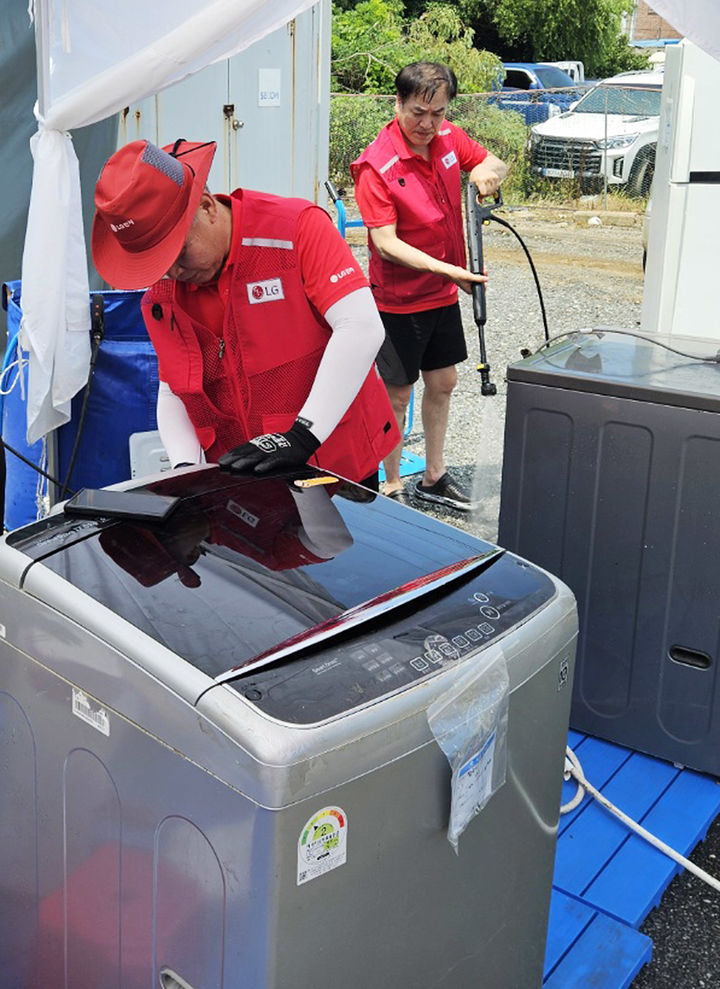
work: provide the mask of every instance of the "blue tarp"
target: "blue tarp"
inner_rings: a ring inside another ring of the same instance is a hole
[[[83,487],[100,487],[130,478],[129,436],[133,433],[156,429],[156,407],[158,383],[157,360],[143,323],[140,308],[141,291],[106,291],[101,293],[104,300],[104,336],[99,350],[77,457],[69,484],[71,492]],[[13,529],[37,518],[36,498],[38,473],[6,451],[5,528]],[[5,394],[2,415],[2,435],[5,442],[36,464],[40,461],[42,446],[40,441],[29,448],[26,442],[26,406],[16,367],[4,373],[2,385]],[[54,433],[54,462],[50,464],[55,478],[64,483],[72,454],[85,390],[73,399],[71,421]],[[17,359],[17,337],[21,316],[21,281],[6,284],[3,298],[7,314],[8,344],[5,361],[6,368]]]

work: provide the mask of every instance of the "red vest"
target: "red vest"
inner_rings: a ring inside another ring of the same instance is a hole
[[[294,244],[299,215],[312,204],[304,200],[283,198],[239,189],[233,196],[242,200],[241,242],[234,257],[230,295],[225,310],[222,338],[189,316],[180,306],[175,280],[162,279],[147,291],[141,302],[144,320],[158,357],[162,377],[183,402],[208,460],[215,461],[226,451],[258,435],[289,429],[307,398],[331,331],[306,298]],[[379,462],[401,439],[385,388],[374,366],[340,422],[309,462],[355,481],[365,479],[377,470]]]
[[[405,142],[396,120],[385,126],[378,136],[350,166],[354,179],[360,166],[366,164],[372,167],[387,187],[397,213],[397,234],[400,239],[437,259],[464,267],[466,263],[461,204],[461,172],[453,137],[454,125],[445,121],[430,145],[431,159],[434,165],[437,184],[432,183],[414,165],[415,156]],[[410,302],[417,303],[427,296],[428,308],[455,301],[456,288],[452,283],[438,275],[418,271],[381,259],[368,237],[370,255],[369,278],[375,299],[381,311],[387,304],[397,307]]]

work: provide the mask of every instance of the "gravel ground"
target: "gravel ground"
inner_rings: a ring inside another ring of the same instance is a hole
[[[446,447],[446,465],[458,478],[471,485],[480,503],[474,514],[438,509],[430,514],[493,542],[497,538],[506,395],[505,368],[520,359],[521,348],[536,349],[543,341],[543,327],[535,285],[523,250],[513,235],[493,222],[484,233],[485,257],[491,279],[487,291],[486,347],[497,396],[482,397],[477,370],[478,343],[470,299],[464,295],[461,301],[470,358],[459,368],[459,384],[453,397]],[[599,224],[578,223],[569,215],[526,210],[506,210],[501,214],[521,235],[535,263],[544,298],[550,335],[599,325],[638,330],[643,289],[641,225],[618,226],[608,217]],[[653,958],[632,983],[632,989],[714,989],[720,985],[716,963],[720,910],[720,897],[696,878],[685,872],[672,881],[659,907],[651,912],[641,929],[653,939]],[[712,874],[720,875],[720,818],[691,858]],[[406,449],[423,456],[423,437],[419,411],[423,387],[417,385],[415,396],[416,415]],[[360,231],[353,231],[356,256],[365,264],[366,252]],[[417,478],[407,478],[408,487]]]
[[[716,989],[720,983],[717,956],[720,925],[720,895],[688,872],[683,872],[673,880],[663,897],[660,906],[648,916],[641,930],[653,940],[653,955],[651,961],[632,983],[631,989]],[[691,857],[698,866],[715,877],[720,876],[720,818],[711,827],[706,838],[696,849]]]
[[[534,351],[544,338],[539,300],[529,264],[518,240],[501,226],[493,222],[485,228],[483,246],[490,279],[487,290],[486,350],[497,395],[483,398],[480,388],[478,335],[470,297],[461,292],[461,304],[470,358],[458,368],[459,380],[452,401],[446,448],[446,465],[457,478],[472,487],[480,508],[470,515],[450,510],[430,511],[437,517],[494,542],[497,533],[506,395],[505,368],[520,359],[523,347]],[[590,326],[607,325],[636,330],[639,323],[643,284],[641,226],[577,223],[556,213],[551,221],[538,212],[528,210],[504,211],[501,215],[518,231],[533,258],[542,290],[550,335]],[[412,429],[404,447],[422,457],[424,450],[420,409],[423,388],[420,382],[415,391],[415,410]],[[367,260],[361,231],[353,231],[354,251],[362,264]],[[417,478],[408,478],[409,487]]]

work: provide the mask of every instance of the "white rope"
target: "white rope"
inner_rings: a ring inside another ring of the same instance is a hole
[[[21,396],[23,393],[23,376],[22,372],[24,368],[28,366],[29,362],[26,358],[18,358],[7,365],[0,374],[0,395],[4,396],[10,394],[19,382],[21,383]],[[16,367],[19,372],[7,389],[3,387],[6,378]]]
[[[648,831],[614,805],[585,778],[580,762],[569,745],[566,749],[566,758],[564,775],[566,780],[573,778],[577,781],[578,789],[571,801],[561,807],[560,813],[564,814],[574,809],[582,800],[586,792],[595,798],[599,803],[631,829],[659,850],[720,893],[720,881],[706,872]]]

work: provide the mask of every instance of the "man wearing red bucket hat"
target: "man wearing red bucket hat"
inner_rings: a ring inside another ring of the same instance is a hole
[[[211,195],[206,184],[216,144],[180,140],[163,149],[141,139],[121,148],[107,162],[96,184],[92,252],[97,271],[111,286],[125,290],[150,286],[142,300],[143,317],[159,360],[158,426],[172,464],[195,463],[205,457],[230,470],[262,473],[309,463],[376,487],[378,462],[398,443],[399,435],[386,390],[373,364],[385,334],[367,283],[353,255],[325,212],[310,202],[239,189],[230,196]]]

